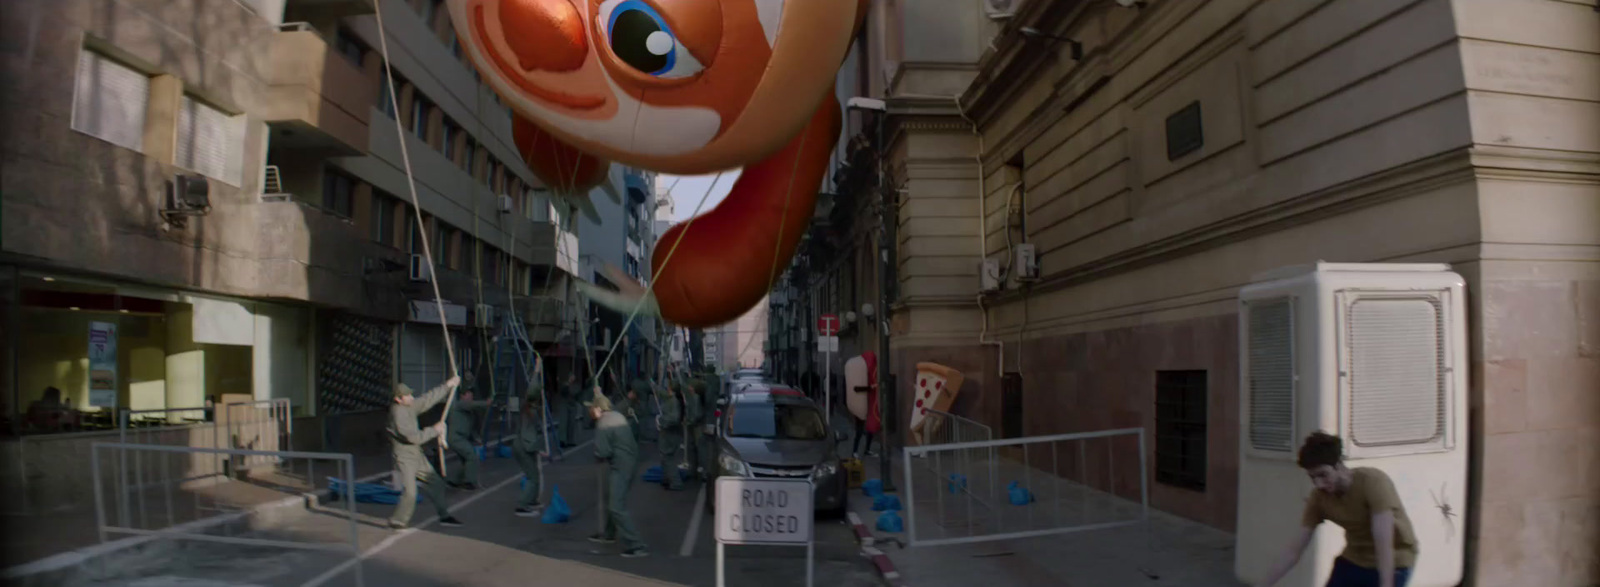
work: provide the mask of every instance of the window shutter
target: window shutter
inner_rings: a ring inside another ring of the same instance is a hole
[[[1367,298],[1354,300],[1349,307],[1347,344],[1349,378],[1350,440],[1358,446],[1380,446],[1431,443],[1442,439],[1445,431],[1443,313],[1438,300],[1414,298]]]
[[[1294,449],[1294,392],[1293,305],[1289,297],[1252,302],[1248,305],[1249,415],[1249,440],[1252,447],[1259,450],[1288,452]]]
[[[243,140],[243,117],[232,116],[186,95],[182,99],[179,115],[176,158],[177,165],[232,185],[238,185],[241,174],[242,158],[238,156]]]
[[[147,75],[88,50],[82,50],[79,58],[72,125],[74,129],[122,147],[138,151],[142,148],[150,81]]]

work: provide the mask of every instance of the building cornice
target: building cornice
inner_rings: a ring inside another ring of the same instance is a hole
[[[1447,186],[1475,180],[1469,149],[1458,149],[1382,172],[1309,193],[1134,247],[1050,275],[1024,289],[1011,289],[989,296],[993,303],[1005,303],[1021,297],[1051,292],[1258,236]]]
[[[1039,1],[1025,3],[1023,9],[1009,21],[978,63],[979,73],[960,99],[967,114],[981,125],[993,116],[1004,110],[1002,106],[1012,101],[1012,97],[1025,90],[1028,84],[1020,82],[1036,75],[1041,68],[1056,63],[1065,47],[1055,40],[1029,38],[1021,33],[1022,28],[1033,28],[1055,35],[1065,23],[1071,22],[1082,16],[1092,2],[1085,0]]]

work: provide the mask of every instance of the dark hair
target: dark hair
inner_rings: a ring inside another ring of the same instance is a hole
[[[1342,462],[1342,440],[1337,436],[1318,431],[1313,433],[1307,437],[1299,451],[1298,464],[1302,469],[1309,469],[1321,466],[1335,467]]]

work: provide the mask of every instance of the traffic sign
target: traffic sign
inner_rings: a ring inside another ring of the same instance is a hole
[[[813,484],[807,479],[761,479],[730,477],[719,477],[716,488],[716,540],[724,544],[779,544],[802,545],[811,543],[813,531]]]
[[[822,314],[817,321],[817,326],[819,333],[823,336],[833,336],[838,334],[839,330],[839,317],[835,314]]]

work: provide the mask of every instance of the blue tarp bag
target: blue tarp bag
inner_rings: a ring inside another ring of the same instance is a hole
[[[502,444],[497,447],[496,456],[500,458],[512,458],[512,450],[510,446],[505,444]]]
[[[642,481],[649,482],[659,483],[664,479],[661,466],[651,466],[642,474]]]
[[[878,517],[876,524],[876,529],[883,532],[898,533],[903,531],[903,521],[896,511],[891,510],[885,512]]]
[[[488,460],[488,452],[485,446],[479,446],[475,448],[477,457],[480,461],[484,461]]]
[[[385,485],[372,483],[356,483],[354,487],[355,500],[359,503],[398,504],[400,492]],[[334,501],[342,499],[346,491],[346,483],[342,480],[328,477],[329,487]],[[419,491],[415,499],[421,502],[422,496]]]
[[[897,511],[901,509],[901,503],[897,496],[885,494],[880,494],[874,498],[873,511]]]
[[[869,479],[862,484],[862,491],[864,495],[871,497],[875,497],[882,494],[882,481],[879,479]]]
[[[966,476],[960,474],[952,473],[949,477],[947,484],[949,493],[953,494],[957,494],[968,487],[968,480]]]
[[[1029,490],[1021,486],[1019,482],[1013,481],[1008,486],[1009,500],[1012,505],[1021,506],[1034,502],[1034,497]]]
[[[560,494],[558,488],[553,487],[551,501],[543,513],[541,521],[546,524],[552,524],[565,523],[569,521],[571,516],[571,512],[569,507],[564,499]]]

